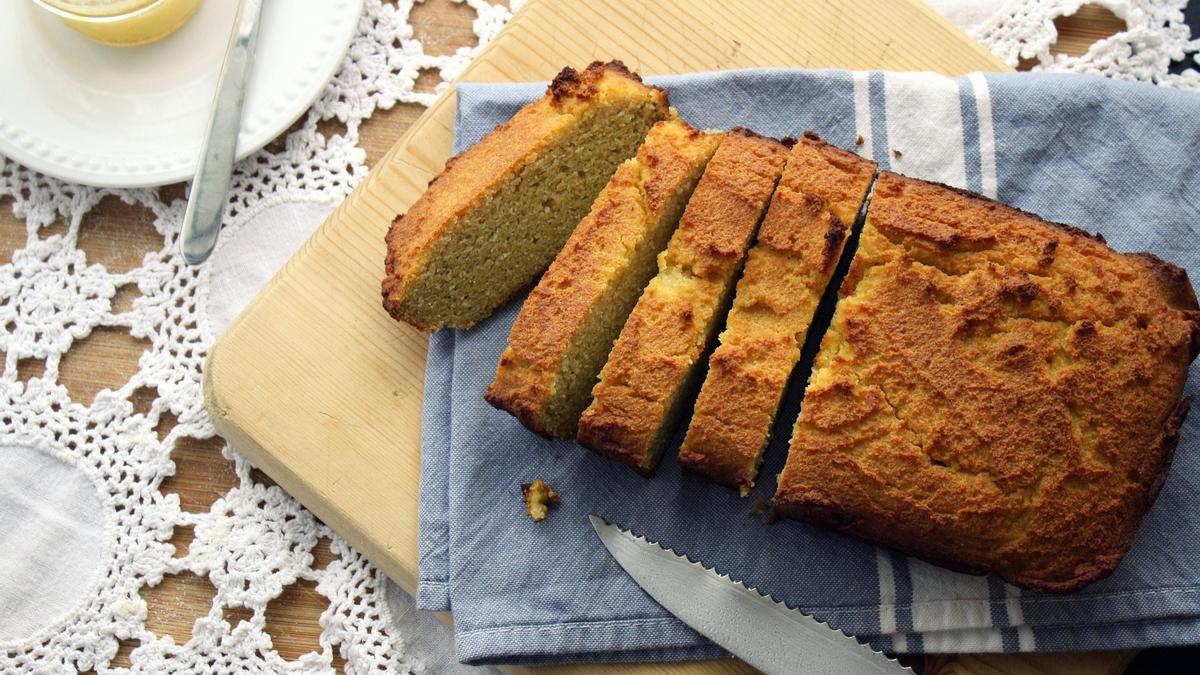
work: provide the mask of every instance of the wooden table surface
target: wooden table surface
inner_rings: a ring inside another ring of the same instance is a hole
[[[139,265],[145,253],[161,249],[163,241],[154,229],[150,212],[108,197],[83,218],[78,243],[90,263],[101,262],[111,271],[121,272]],[[86,404],[103,388],[117,389],[130,379],[147,344],[118,329],[100,328],[74,346],[62,359],[59,378],[73,400]],[[908,661],[924,673],[1075,673],[1079,675],[1122,672],[1134,655],[1133,651],[1058,655],[921,656]],[[182,439],[172,451],[177,474],[163,482],[162,491],[178,493],[183,510],[202,513],[238,482],[231,463],[221,457],[222,439]],[[178,644],[190,638],[194,621],[208,612],[215,590],[206,578],[185,574],[167,576],[159,586],[143,588],[141,594],[148,604],[147,628],[157,635],[171,635]],[[310,582],[299,581],[268,605],[265,626],[281,656],[288,661],[320,648],[318,618],[329,602]],[[459,47],[476,43],[471,27],[475,11],[451,0],[426,0],[411,11],[414,34],[429,54],[449,54]],[[1056,20],[1060,36],[1055,50],[1074,55],[1084,53],[1093,42],[1124,28],[1124,22],[1103,8],[1086,4],[1074,15]],[[362,125],[360,134],[368,165],[373,165],[424,109],[416,104],[399,104],[390,110],[378,112]],[[26,225],[13,216],[8,198],[0,198],[0,264],[10,262],[13,250],[26,244]],[[44,364],[31,359],[20,361],[18,377],[24,380],[44,374]],[[116,294],[114,310],[131,306],[137,290],[127,286]],[[112,666],[128,666],[134,642],[124,640]],[[327,541],[321,541],[315,553],[317,567],[323,567],[332,557]],[[176,530],[171,541],[182,551],[191,542],[191,530]],[[183,197],[183,183],[159,188],[166,200]],[[135,406],[148,408],[153,392],[134,392]],[[61,221],[37,234],[42,238],[66,230]],[[418,90],[430,89],[437,84],[436,75],[418,80]],[[334,666],[341,673],[343,661],[335,650]],[[267,475],[255,472],[256,479],[270,485]],[[235,623],[242,609],[227,616]],[[338,132],[336,120],[326,128]]]

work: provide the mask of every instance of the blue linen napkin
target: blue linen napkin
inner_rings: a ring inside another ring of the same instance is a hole
[[[482,400],[520,304],[515,301],[470,331],[441,331],[431,338],[426,376],[422,441],[419,607],[454,611],[457,655],[465,662],[550,662],[689,659],[721,655],[721,651],[659,607],[612,561],[588,525],[591,512],[705,562],[890,651],[951,652],[1084,650],[1200,643],[1200,413],[1187,420],[1168,482],[1115,575],[1069,596],[1052,596],[1016,589],[995,578],[959,574],[802,523],[765,524],[751,509],[756,498],[772,496],[804,384],[793,381],[755,491],[749,499],[680,470],[672,447],[651,480],[569,442],[543,440]],[[878,162],[881,168],[965,187],[1052,219],[1102,233],[1117,251],[1148,251],[1185,268],[1200,282],[1200,96],[1161,88],[1077,75],[979,74],[952,79],[929,74],[831,71],[750,70],[657,78],[683,117],[698,127],[727,129],[738,124],[778,137],[810,130]],[[455,151],[463,150],[544,90],[544,85],[463,85],[459,85]],[[561,493],[562,505],[543,523],[531,523],[520,504],[520,485],[540,476]],[[1192,365],[1187,394],[1200,389],[1200,366]]]

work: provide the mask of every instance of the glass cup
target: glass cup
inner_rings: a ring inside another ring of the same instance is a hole
[[[60,17],[66,24],[89,39],[103,44],[117,46],[133,46],[145,44],[164,38],[179,29],[198,9],[203,0],[31,0],[36,4]]]

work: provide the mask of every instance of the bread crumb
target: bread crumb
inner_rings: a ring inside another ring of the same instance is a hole
[[[855,146],[859,146],[863,145],[865,141],[864,137],[860,134],[858,134],[855,141]]]
[[[776,510],[774,501],[763,497],[757,497],[751,506],[751,517],[762,520],[766,524],[772,524],[778,520],[778,514]]]
[[[530,483],[523,484],[521,488],[526,507],[527,513],[534,522],[540,522],[548,516],[550,508],[558,506],[560,502],[559,495],[547,484],[540,478]]]
[[[898,159],[902,157],[903,153],[898,149],[893,149],[892,152],[894,158]]]

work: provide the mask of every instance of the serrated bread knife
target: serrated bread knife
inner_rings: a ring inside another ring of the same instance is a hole
[[[852,637],[774,599],[645,539],[623,530],[595,516],[590,516],[591,524],[614,559],[656,601],[675,616],[728,651],[769,675],[882,674],[913,673],[909,669]]]

